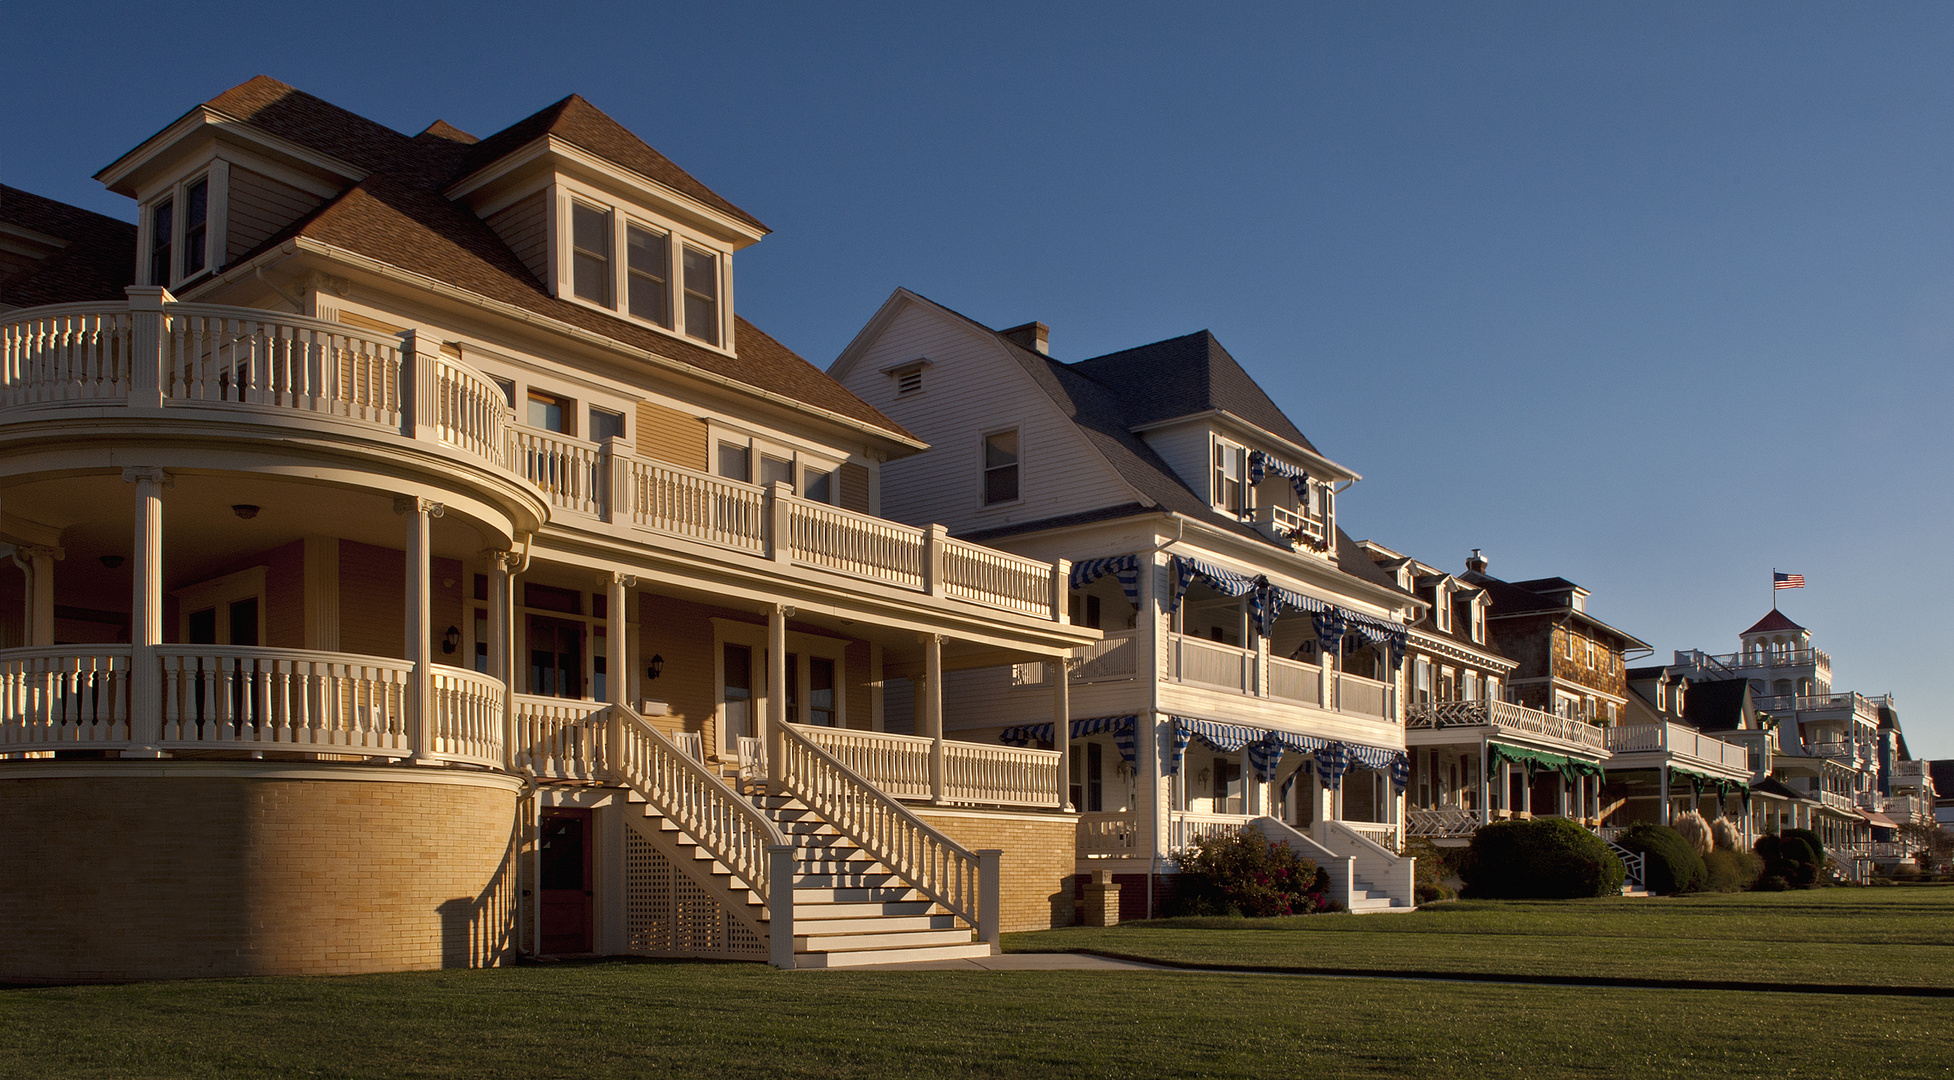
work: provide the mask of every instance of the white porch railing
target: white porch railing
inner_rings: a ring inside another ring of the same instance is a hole
[[[1108,632],[1102,640],[1087,647],[1072,669],[1072,681],[1082,683],[1131,679],[1137,674],[1137,630]]]
[[[62,648],[22,648],[0,651],[0,751],[95,747],[126,744],[130,736],[129,719],[130,646],[105,645]]]
[[[1663,752],[1672,756],[1732,771],[1749,772],[1749,755],[1746,747],[1720,741],[1686,726],[1670,723],[1662,723],[1604,728],[1607,749],[1614,754],[1650,752]]]
[[[441,441],[497,465],[505,465],[510,432],[513,427],[505,399],[500,388],[486,377],[463,365],[443,357],[434,362],[435,384],[435,425],[437,436]]]
[[[599,780],[601,724],[592,718],[606,706],[597,702],[528,695],[513,695],[510,708],[515,743],[511,755],[513,767],[543,779]]]
[[[995,863],[985,867],[977,855],[926,823],[790,725],[774,725],[768,756],[771,776],[875,860],[977,930],[981,939],[995,944],[999,922],[994,905],[998,894]]]
[[[1339,672],[1336,676],[1337,689],[1336,708],[1340,711],[1381,718],[1386,718],[1386,684],[1380,681]]]
[[[728,869],[738,881],[759,895],[763,902],[770,900],[777,885],[792,890],[792,882],[774,882],[769,871],[767,847],[787,844],[773,820],[627,707],[609,706],[592,718],[607,734],[604,765],[611,778],[627,785],[662,815],[680,827],[686,836]]]
[[[330,752],[379,757],[403,757],[412,752],[407,719],[407,689],[413,665],[410,661],[336,653],[220,645],[167,645],[156,648],[162,678],[161,747],[229,747]]]
[[[1178,680],[1246,693],[1250,691],[1249,676],[1251,654],[1241,648],[1177,634],[1171,636],[1173,667],[1172,676]]]
[[[15,407],[52,403],[126,400],[132,388],[130,312],[100,304],[66,304],[20,311],[0,326],[0,405]]]
[[[504,766],[504,747],[505,687],[500,680],[469,669],[437,664],[432,667],[432,751],[443,759],[498,768]]]
[[[1479,816],[1476,812],[1454,807],[1434,808],[1409,808],[1405,811],[1407,836],[1431,838],[1458,838],[1469,837],[1476,832],[1480,824]]]
[[[963,541],[946,538],[943,542],[942,563],[945,578],[943,592],[947,595],[992,607],[1053,618],[1055,595],[1061,594],[1054,586],[1054,565]]]
[[[526,426],[512,426],[512,457],[515,470],[544,494],[552,506],[593,516],[601,513],[606,503],[601,449],[597,444]]]
[[[922,590],[927,584],[927,547],[925,530],[823,504],[795,498],[790,505],[791,541],[795,562]]]
[[[1269,659],[1269,696],[1274,699],[1315,705],[1320,704],[1323,672],[1320,665],[1302,663],[1271,655]]]
[[[1209,837],[1234,835],[1249,827],[1253,817],[1249,815],[1233,815],[1211,814],[1188,811],[1176,811],[1171,814],[1169,822],[1169,853],[1176,855],[1190,847],[1198,840]]]
[[[1595,752],[1606,752],[1606,729],[1579,718],[1561,716],[1502,701],[1453,701],[1415,704],[1408,709],[1407,728],[1436,730],[1454,727],[1491,726],[1497,729],[1545,737]]]
[[[1082,813],[1077,828],[1077,855],[1082,858],[1113,858],[1134,857],[1143,849],[1138,812],[1133,811]]]
[[[1058,807],[1058,752],[1045,750],[946,740],[943,785],[945,802],[973,805],[1050,808]],[[931,799],[930,762],[934,742],[931,738],[797,724],[794,729],[887,794],[902,800],[923,801]]]
[[[629,520],[638,528],[762,555],[768,550],[768,520],[766,492],[758,487],[633,457],[627,464]]]

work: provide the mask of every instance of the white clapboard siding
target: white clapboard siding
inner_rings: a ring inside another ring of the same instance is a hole
[[[229,170],[226,216],[226,263],[247,254],[274,234],[294,223],[325,201],[319,196],[257,172],[234,165]]]
[[[994,336],[931,307],[913,301],[904,306],[841,376],[846,386],[932,446],[930,451],[888,462],[881,467],[881,512],[888,517],[917,524],[940,523],[959,533],[1132,502],[1135,494]],[[1020,429],[1020,503],[988,509],[982,503],[984,434],[1010,426]],[[927,357],[921,392],[898,398],[896,382],[883,368]]]
[[[547,191],[539,191],[487,216],[486,220],[511,250],[540,281],[549,282],[549,263],[547,249],[546,213],[548,206]]]
[[[1144,439],[1196,494],[1205,499],[1211,499],[1209,492],[1212,481],[1211,428],[1202,424],[1191,425],[1146,432]]]

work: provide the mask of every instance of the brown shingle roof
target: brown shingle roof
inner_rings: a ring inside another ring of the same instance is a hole
[[[134,278],[137,230],[135,225],[0,184],[0,221],[68,242],[66,246],[42,259],[36,266],[8,280],[0,280],[0,306],[27,307],[49,304],[121,299]]]
[[[624,137],[643,149],[638,158],[618,162],[636,170],[649,164],[643,153],[665,160],[580,98],[571,98],[480,143],[440,122],[412,139],[262,75],[214,98],[209,105],[295,142],[337,157],[367,172],[363,180],[236,261],[241,262],[297,236],[340,248],[754,387],[783,395],[905,438],[914,437],[817,368],[743,319],[735,319],[735,355],[729,356],[550,295],[493,230],[466,207],[441,195],[453,181],[493,159],[496,145],[512,150],[532,140],[517,129],[551,130],[567,116],[566,136],[592,152],[610,156]],[[612,127],[604,150],[577,140],[605,130]],[[687,177],[693,187],[733,212],[739,211]],[[669,172],[685,176],[667,161]]]
[[[479,143],[466,159],[456,180],[547,134],[556,136],[610,162],[651,178],[756,228],[771,231],[756,218],[721,197],[579,95],[573,94]]]

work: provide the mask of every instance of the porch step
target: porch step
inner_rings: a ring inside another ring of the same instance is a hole
[[[797,924],[804,920],[849,920],[890,916],[904,917],[934,915],[936,907],[934,902],[924,899],[898,900],[877,902],[839,903],[810,900],[805,894],[816,890],[796,890],[794,910]]]
[[[995,954],[989,945],[973,942],[968,944],[856,951],[812,952],[796,954],[796,966],[814,969],[850,967],[877,964],[922,962],[938,960],[986,958]]]
[[[841,935],[880,935],[921,931],[946,931],[955,929],[955,918],[948,914],[897,915],[890,913],[879,913],[864,917],[842,918],[825,918],[805,916],[797,904],[795,915],[796,937],[827,937]]]

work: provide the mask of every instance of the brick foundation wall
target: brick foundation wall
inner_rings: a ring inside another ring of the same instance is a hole
[[[494,965],[509,956],[519,887],[513,875],[517,842],[516,783],[486,776],[475,782],[403,782],[385,777],[404,768],[103,762],[92,767],[35,763],[0,774],[0,828],[8,838],[8,855],[0,861],[0,982],[60,982],[295,974],[331,974]],[[57,767],[62,776],[34,776]]]
[[[1077,818],[1073,815],[990,812],[965,810],[947,811],[910,807],[919,817],[971,851],[995,848],[1003,851],[1000,866],[1000,929],[1007,932],[1050,928],[1055,925],[1070,925],[1074,920],[1072,877],[1075,871]]]

